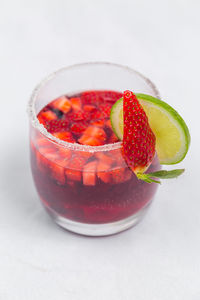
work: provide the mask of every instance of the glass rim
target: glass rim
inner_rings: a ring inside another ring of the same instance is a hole
[[[45,127],[40,123],[37,117],[35,109],[35,102],[39,93],[41,88],[43,87],[52,79],[58,74],[71,69],[80,67],[96,65],[102,65],[120,68],[136,75],[145,81],[154,91],[157,98],[160,98],[160,94],[154,83],[149,79],[139,72],[127,66],[119,64],[107,62],[101,61],[103,62],[89,62],[81,63],[70,65],[66,67],[61,68],[47,76],[36,86],[31,95],[30,99],[28,103],[27,112],[32,126],[36,129],[44,136],[49,140],[54,143],[61,146],[72,150],[79,151],[95,152],[115,150],[121,148],[123,142],[119,142],[97,146],[82,145],[77,143],[72,143],[60,140],[47,131]]]

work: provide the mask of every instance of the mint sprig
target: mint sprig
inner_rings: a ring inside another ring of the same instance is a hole
[[[139,172],[136,174],[138,179],[142,180],[148,183],[153,183],[153,182],[161,184],[162,183],[158,180],[156,180],[153,178],[166,179],[177,178],[179,176],[186,170],[184,169],[175,169],[173,170],[168,171],[166,170],[162,170],[150,173],[141,173]]]

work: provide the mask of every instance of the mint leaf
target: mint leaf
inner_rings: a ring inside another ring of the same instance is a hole
[[[155,172],[146,174],[149,175],[147,176],[154,177],[162,179],[166,179],[175,178],[181,175],[185,170],[186,169],[176,169],[168,171],[166,170],[162,170]]]
[[[176,169],[168,171],[166,170],[162,170],[150,173],[139,173],[139,172],[136,174],[138,179],[141,180],[142,180],[148,183],[152,183],[153,182],[158,183],[160,184],[161,182],[154,179],[154,178],[167,179],[175,178],[181,175],[185,170],[186,169]]]

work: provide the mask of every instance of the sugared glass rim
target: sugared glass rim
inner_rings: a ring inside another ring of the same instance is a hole
[[[48,132],[45,128],[39,121],[36,114],[35,107],[35,102],[39,93],[41,88],[45,86],[47,82],[48,82],[52,79],[58,74],[70,69],[95,65],[102,65],[120,68],[130,73],[134,73],[135,74],[142,79],[153,89],[155,94],[157,98],[160,98],[160,94],[156,87],[151,80],[146,77],[139,72],[132,69],[127,66],[125,66],[118,64],[107,62],[85,62],[87,63],[74,64],[60,69],[54,72],[42,80],[35,88],[32,93],[29,101],[27,110],[31,124],[35,128],[43,135],[52,142],[59,145],[72,150],[79,151],[93,152],[108,151],[119,149],[121,148],[122,142],[118,142],[110,144],[99,146],[95,146],[83,145],[76,143],[70,143],[59,139],[54,136]]]

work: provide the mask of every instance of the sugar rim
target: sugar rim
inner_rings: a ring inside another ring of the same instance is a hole
[[[35,88],[32,93],[28,105],[27,110],[32,126],[38,130],[42,134],[53,143],[58,144],[64,147],[72,150],[92,152],[107,151],[119,149],[121,148],[122,142],[118,142],[110,144],[103,145],[101,146],[97,146],[81,145],[77,143],[70,143],[59,139],[54,136],[48,132],[42,124],[40,124],[35,111],[35,102],[37,98],[38,94],[40,90],[46,83],[52,79],[59,73],[75,68],[93,65],[101,65],[112,66],[120,68],[137,75],[143,79],[154,91],[157,98],[160,98],[160,94],[156,87],[151,80],[146,77],[139,72],[132,69],[127,66],[125,66],[118,64],[106,62],[85,62],[87,63],[74,64],[67,67],[64,67],[52,73],[41,81]]]

